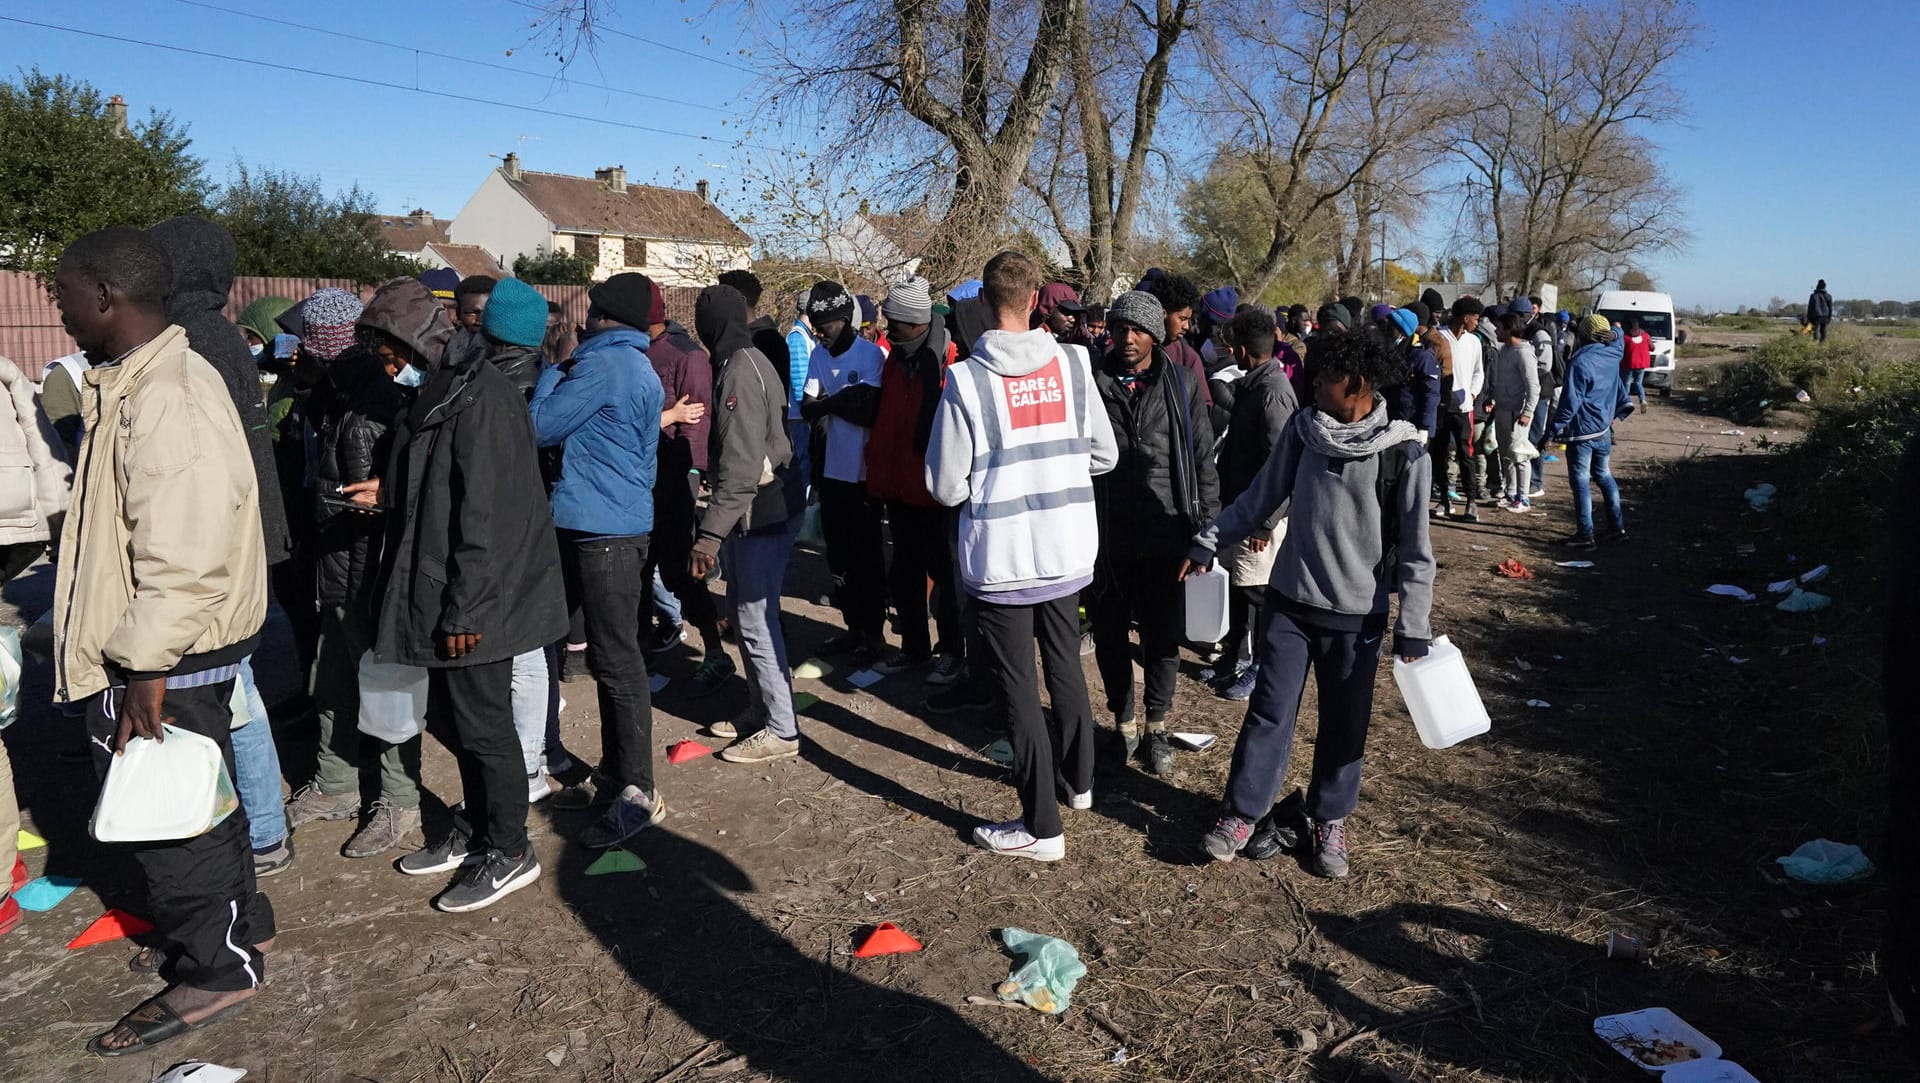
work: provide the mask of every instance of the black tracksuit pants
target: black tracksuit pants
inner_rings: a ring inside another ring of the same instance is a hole
[[[676,478],[662,476],[655,488],[654,517],[642,580],[647,596],[647,610],[651,613],[653,575],[656,568],[666,587],[681,603],[683,616],[702,634],[704,648],[710,652],[720,650],[715,603],[704,580],[695,579],[690,572],[689,559],[697,530],[696,491],[699,483],[691,474]]]
[[[951,552],[947,536],[952,524],[951,512],[944,507],[912,505],[895,499],[884,502],[893,546],[888,572],[888,590],[899,619],[902,648],[909,653],[924,654],[934,650],[957,653],[963,649]],[[929,580],[933,583],[931,603],[932,615],[938,634],[938,642],[928,641]]]
[[[864,483],[823,479],[819,486],[821,517],[827,559],[834,585],[834,599],[847,628],[879,643],[884,633],[886,612],[885,563],[880,505],[868,497]]]
[[[244,807],[237,807],[221,822],[195,838],[129,845],[146,881],[146,916],[153,923],[179,983],[202,990],[233,991],[257,987],[264,979],[263,957],[253,946],[276,936],[274,914],[266,896],[257,890]],[[231,778],[234,768],[230,736],[232,717],[229,705],[235,678],[194,687],[165,689],[161,712],[171,726],[207,737],[219,745]],[[116,686],[90,699],[87,720],[89,736],[112,745],[126,688]],[[113,758],[100,744],[93,744],[94,764],[103,777]]]
[[[1080,794],[1092,790],[1094,767],[1093,723],[1079,653],[1078,595],[1027,605],[998,605],[975,597],[973,601],[988,662],[1005,696],[1014,758],[1013,780],[1021,799],[1023,823],[1037,839],[1063,835],[1056,788],[1064,784]],[[1034,659],[1036,638],[1051,708],[1051,720],[1042,709]]]
[[[1439,484],[1442,500],[1448,490],[1448,451],[1451,446],[1457,460],[1461,475],[1460,492],[1466,501],[1474,503],[1481,499],[1473,453],[1473,438],[1474,420],[1471,415],[1450,411],[1443,407],[1439,413],[1436,430],[1431,439],[1430,454],[1435,464],[1435,479]]]
[[[1108,706],[1118,723],[1130,723],[1135,717],[1133,702],[1133,655],[1130,632],[1134,623],[1139,624],[1145,687],[1146,720],[1150,724],[1163,723],[1172,706],[1177,675],[1179,645],[1184,633],[1184,594],[1178,575],[1181,557],[1108,556],[1104,551],[1096,563],[1093,583],[1086,596],[1098,667],[1101,674]]]

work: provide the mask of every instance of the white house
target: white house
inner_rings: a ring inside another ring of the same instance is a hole
[[[391,248],[398,254],[417,261],[426,269],[451,267],[464,278],[475,275],[501,276],[510,270],[502,261],[482,246],[451,243],[448,234],[452,221],[435,218],[428,210],[416,209],[405,215],[380,216],[375,219],[375,226]]]
[[[825,240],[825,260],[831,265],[852,270],[855,276],[871,283],[891,283],[900,281],[916,273],[921,261],[920,254],[933,227],[922,211],[890,214],[867,212],[853,215],[842,222]]]
[[[557,251],[588,256],[594,263],[592,278],[597,281],[625,271],[643,272],[663,286],[704,286],[722,271],[748,267],[752,239],[712,202],[705,180],[693,191],[627,183],[625,167],[615,166],[597,170],[592,178],[522,170],[518,155],[510,152],[488,176],[449,226],[449,240],[493,252],[509,271],[517,257]]]

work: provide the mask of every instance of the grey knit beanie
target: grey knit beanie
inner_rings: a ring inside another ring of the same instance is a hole
[[[914,276],[892,286],[880,309],[888,320],[913,325],[931,323],[932,307],[929,284],[924,277]]]
[[[1107,310],[1108,324],[1124,323],[1138,328],[1148,333],[1156,344],[1165,344],[1165,313],[1160,301],[1150,293],[1136,290],[1121,294],[1112,301]]]

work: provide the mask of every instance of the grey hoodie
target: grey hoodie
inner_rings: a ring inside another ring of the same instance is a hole
[[[1393,652],[1417,658],[1426,654],[1435,563],[1428,532],[1427,494],[1431,483],[1431,464],[1410,423],[1389,420],[1383,399],[1376,398],[1373,410],[1358,422],[1343,425],[1315,408],[1297,412],[1271,455],[1245,492],[1195,537],[1190,559],[1197,565],[1211,565],[1216,553],[1250,536],[1267,537],[1281,517],[1290,521],[1268,584],[1311,621],[1336,630],[1359,630],[1361,617],[1385,612],[1395,582],[1401,595]],[[1400,525],[1397,568],[1383,580],[1374,574],[1383,554],[1382,513],[1378,498],[1379,460],[1382,453],[1406,454],[1407,460],[1398,484]]]

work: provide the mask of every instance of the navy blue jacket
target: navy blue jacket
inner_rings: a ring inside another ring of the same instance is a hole
[[[1441,368],[1436,354],[1429,347],[1408,345],[1406,355],[1407,365],[1405,382],[1385,396],[1391,417],[1395,420],[1405,420],[1419,430],[1431,435],[1437,431],[1437,417],[1441,393]]]
[[[616,325],[582,339],[566,364],[548,368],[537,381],[529,408],[536,441],[541,448],[565,443],[561,477],[552,494],[553,519],[558,528],[600,536],[632,536],[650,533],[653,523],[653,500],[664,391],[645,352],[651,341],[644,332]]]
[[[1549,422],[1549,438],[1576,441],[1590,439],[1610,431],[1613,421],[1632,412],[1625,383],[1620,376],[1624,345],[1616,334],[1611,341],[1590,343],[1578,348],[1571,357],[1560,400]]]

